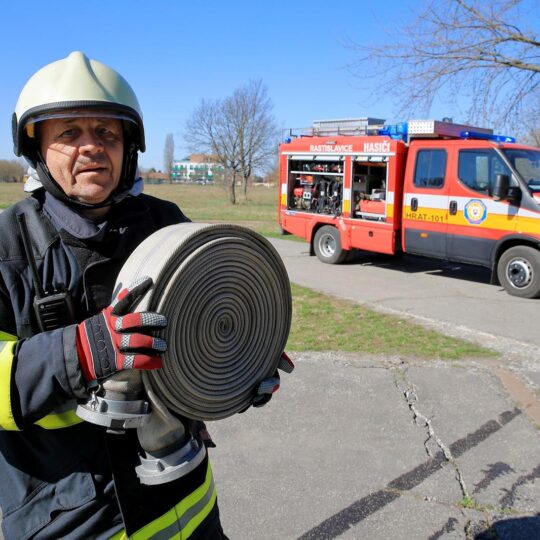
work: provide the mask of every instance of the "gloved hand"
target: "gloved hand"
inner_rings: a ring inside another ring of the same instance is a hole
[[[137,435],[142,448],[149,454],[154,456],[158,456],[174,450],[183,445],[186,440],[185,428],[180,420],[171,414],[164,404],[157,396],[151,387],[147,380],[144,384],[146,395],[151,407],[149,420],[141,427],[137,428]],[[147,378],[143,374],[143,381]]]
[[[143,399],[143,387],[141,375],[142,371],[137,369],[129,369],[127,370],[122,370],[109,377],[101,384],[104,394],[107,398],[112,400],[131,401]]]
[[[160,355],[166,351],[167,345],[163,339],[151,336],[153,331],[165,328],[167,324],[166,318],[161,314],[150,312],[131,313],[153,284],[152,278],[146,277],[120,291],[109,307],[79,324],[76,331],[76,342],[78,357],[83,375],[87,382],[105,379],[119,371],[129,369],[156,369],[162,366]]]
[[[280,376],[278,370],[281,370],[287,373],[291,373],[294,369],[294,364],[285,352],[283,352],[280,359],[278,366],[273,376],[265,379],[260,383],[253,399],[252,404],[255,407],[261,407],[270,401],[273,395],[280,387]]]

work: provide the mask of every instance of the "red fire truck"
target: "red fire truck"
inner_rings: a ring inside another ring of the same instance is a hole
[[[499,283],[512,295],[528,298],[540,297],[540,149],[515,143],[513,138],[494,134],[492,130],[456,124],[449,121],[417,120],[391,125],[379,119],[356,119],[315,122],[310,129],[291,134],[280,147],[279,222],[283,231],[302,237],[310,243],[310,253],[326,263],[341,263],[350,251],[356,249],[388,254],[402,252],[484,266],[492,270],[492,282]]]

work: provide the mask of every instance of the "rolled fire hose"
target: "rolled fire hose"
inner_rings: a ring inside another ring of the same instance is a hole
[[[146,372],[152,389],[171,412],[195,420],[216,420],[228,417],[247,408],[251,403],[259,383],[275,373],[289,334],[292,315],[290,283],[283,262],[273,247],[265,238],[249,229],[235,225],[184,223],[161,229],[142,242],[126,261],[117,279],[116,292],[144,276],[151,276],[155,285],[138,307],[136,311],[156,311],[166,316],[169,324],[163,333],[169,347],[163,358],[163,369]]]

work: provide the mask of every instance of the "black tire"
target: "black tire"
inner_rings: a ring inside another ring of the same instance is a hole
[[[509,249],[502,254],[498,262],[497,269],[497,275],[501,284],[509,294],[524,298],[536,298],[540,296],[540,251],[532,247],[526,246],[517,246]]]
[[[345,260],[349,252],[341,247],[341,241],[339,231],[333,226],[326,225],[318,229],[314,237],[313,244],[314,251],[320,261],[329,264],[339,264]]]

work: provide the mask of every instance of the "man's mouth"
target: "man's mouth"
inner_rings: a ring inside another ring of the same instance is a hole
[[[81,173],[96,172],[103,172],[107,170],[107,168],[102,166],[90,166],[92,167],[87,167],[79,168],[76,173],[77,174]]]

